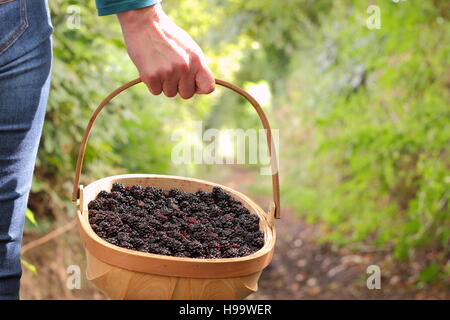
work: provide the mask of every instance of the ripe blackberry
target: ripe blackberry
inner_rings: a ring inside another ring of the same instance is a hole
[[[110,243],[114,245],[119,245],[119,242],[117,238],[113,237],[109,238],[106,238],[105,240]]]
[[[99,192],[97,196],[97,198],[102,198],[106,199],[110,198],[110,193],[109,193],[106,191],[103,190]]]
[[[230,200],[230,195],[223,191],[223,189],[218,187],[213,187],[212,194],[213,198],[216,200]]]
[[[187,201],[182,201],[179,206],[181,210],[185,211],[185,212],[189,211],[190,207],[190,203]]]
[[[134,247],[130,242],[126,241],[119,241],[119,244],[118,245],[123,248],[130,249],[134,249]]]
[[[167,208],[163,208],[160,210],[160,214],[167,217],[168,218],[170,218],[171,214],[172,216],[172,212],[169,208],[165,207]]]
[[[192,255],[190,256],[194,256],[203,254],[204,250],[202,245],[199,241],[195,240],[193,241],[185,242],[185,247],[187,251]]]
[[[234,238],[233,238],[229,241],[233,244],[232,245],[236,244],[239,245],[240,248],[240,245],[242,245],[246,243],[246,241],[245,241],[240,237],[236,237]]]
[[[224,251],[225,251],[231,248],[232,246],[231,242],[227,240],[221,240],[220,242],[221,246],[221,250]]]
[[[258,237],[256,238],[255,238],[250,242],[252,246],[258,249],[262,248],[264,245],[264,239],[262,237]]]
[[[137,200],[143,200],[145,197],[145,192],[142,188],[141,186],[137,185],[133,185],[130,190],[130,195],[136,199]]]
[[[218,222],[219,220],[223,228],[232,228],[235,224],[234,220],[236,219],[231,215],[230,214],[226,214],[218,218]]]
[[[245,245],[244,245],[239,248],[239,252],[238,254],[240,257],[249,255],[253,253],[254,252],[249,246]]]
[[[250,231],[255,231],[259,230],[259,217],[255,215],[251,214],[244,214],[246,215],[241,215],[238,219],[239,223],[245,230]]]
[[[201,232],[195,232],[192,234],[192,238],[202,242],[208,240],[209,240],[208,233],[204,231],[199,231]]]
[[[235,206],[237,207],[233,210],[236,217],[237,216],[238,216],[250,214],[249,210],[246,208],[240,205],[239,206]]]
[[[147,213],[152,211],[156,209],[155,208],[156,206],[154,201],[152,200],[148,200],[150,199],[146,198],[144,204],[144,209],[147,210]]]
[[[159,229],[161,229],[162,223],[158,220],[153,217],[152,218],[151,216],[146,218],[146,222],[152,227],[158,230]]]
[[[123,184],[121,183],[115,182],[117,183],[113,183],[111,190],[111,191],[116,192],[123,193],[125,192],[125,188]]]
[[[177,240],[173,238],[169,238],[169,237],[164,241],[164,245],[168,248],[173,252],[184,252],[185,248],[185,247],[182,242]]]
[[[208,198],[210,198],[210,194],[209,194],[202,190],[198,190],[195,194],[200,200],[204,200]]]
[[[259,250],[264,244],[264,234],[259,231],[259,219],[256,215],[252,215],[240,202],[234,199],[220,188],[214,187],[211,193],[200,191],[194,193],[185,193],[177,189],[166,191],[153,187],[143,188],[137,185],[123,187],[122,183],[114,183],[110,193],[104,191],[99,193],[96,199],[88,203],[89,215],[89,221],[95,233],[110,243],[126,248],[151,253],[183,257],[202,258],[224,258],[245,256]]]
[[[223,257],[226,258],[234,258],[239,256],[239,250],[235,248],[231,248],[227,249],[223,254]]]
[[[91,210],[101,210],[102,208],[102,202],[98,199],[97,199],[90,201],[88,204],[88,209]]]
[[[168,231],[167,234],[168,237],[175,239],[179,241],[183,241],[185,237],[178,231]]]
[[[168,194],[169,196],[173,198],[180,197],[182,194],[180,190],[176,188],[172,189],[168,192]]]

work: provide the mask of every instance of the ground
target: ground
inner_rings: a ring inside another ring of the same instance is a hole
[[[277,240],[273,261],[264,271],[259,282],[259,290],[247,299],[450,299],[450,284],[448,280],[430,284],[425,287],[417,284],[417,269],[421,266],[413,263],[408,264],[393,260],[387,251],[360,250],[354,251],[347,247],[335,248],[328,244],[318,244],[317,240],[320,234],[320,228],[316,225],[308,225],[288,207],[282,209],[282,219],[276,221]],[[25,268],[22,282],[21,299],[104,299],[107,298],[83,277],[80,290],[67,290],[67,266],[72,265],[80,266],[83,274],[85,263],[84,252],[75,226],[59,236],[24,253],[23,259],[37,267],[37,275]],[[254,182],[252,174],[246,171],[237,171],[227,178],[221,183],[244,192]],[[381,289],[368,290],[366,283],[367,275],[366,270],[369,265],[378,265],[381,269]],[[26,233],[24,243],[29,243],[40,236]],[[262,197],[257,200],[260,204],[267,203],[269,198]]]

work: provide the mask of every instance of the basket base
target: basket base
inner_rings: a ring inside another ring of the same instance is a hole
[[[256,291],[258,287],[257,283],[262,271],[245,276],[231,278],[215,279],[205,279],[177,277],[157,275],[132,271],[114,266],[103,262],[95,257],[86,250],[87,262],[87,269],[86,274],[88,279],[111,299],[125,300],[221,300],[242,299]]]

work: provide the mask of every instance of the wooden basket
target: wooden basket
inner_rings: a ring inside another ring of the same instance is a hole
[[[253,201],[241,193],[225,186],[206,181],[184,177],[148,174],[130,174],[107,177],[93,182],[84,187],[80,183],[80,176],[86,147],[92,127],[99,113],[110,100],[126,89],[140,82],[140,79],[136,79],[116,89],[104,99],[93,114],[87,127],[80,148],[75,175],[72,201],[76,203],[80,235],[87,255],[87,278],[112,299],[242,299],[257,290],[257,283],[263,269],[270,263],[274,250],[276,236],[273,218],[280,218],[279,180],[275,150],[268,121],[262,109],[255,99],[242,89],[224,81],[216,79],[216,83],[232,90],[246,98],[256,110],[266,131],[266,136],[271,157],[273,194],[273,199],[268,214]],[[122,182],[125,186],[135,184],[166,189],[177,188],[186,192],[195,192],[199,190],[210,192],[214,186],[219,186],[243,204],[251,213],[260,216],[260,230],[264,233],[265,243],[261,249],[251,255],[237,258],[209,259],[183,258],[140,252],[119,247],[111,244],[99,237],[90,226],[88,214],[88,204],[102,190],[110,191],[114,182]]]

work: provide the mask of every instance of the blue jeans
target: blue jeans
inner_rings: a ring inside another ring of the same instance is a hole
[[[26,208],[31,185],[37,151],[41,135],[50,85],[50,77],[52,53],[51,48],[51,36],[52,30],[46,0],[0,0],[0,299],[18,299],[21,273],[20,253]]]

